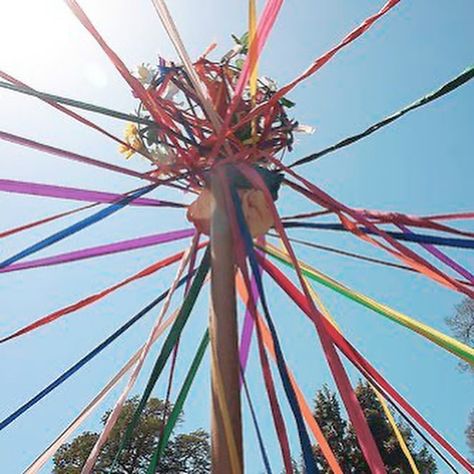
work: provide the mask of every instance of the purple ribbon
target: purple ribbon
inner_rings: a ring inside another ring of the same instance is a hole
[[[184,229],[160,234],[156,234],[117,242],[83,249],[51,256],[10,265],[4,268],[0,269],[0,273],[4,273],[40,267],[48,266],[65,263],[121,252],[132,250],[165,243],[183,239],[194,235],[196,229]]]
[[[53,185],[28,182],[4,179],[0,179],[0,191],[57,198],[89,202],[112,203],[123,198],[123,195],[108,192],[96,191]],[[132,206],[154,206],[162,207],[166,206],[173,207],[184,207],[183,204],[149,198],[138,198],[129,203]]]
[[[432,244],[423,243],[419,242],[419,246],[420,245],[431,254],[454,270],[465,278],[472,283],[474,283],[474,275],[465,268],[452,259]],[[412,232],[406,227],[402,224],[396,224],[404,233],[408,235],[412,235]]]

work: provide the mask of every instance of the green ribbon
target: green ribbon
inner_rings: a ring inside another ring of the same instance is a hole
[[[411,318],[396,311],[344,286],[340,283],[336,281],[316,270],[312,271],[302,265],[301,270],[304,275],[313,280],[364,306],[389,319],[410,329],[427,338],[433,342],[469,363],[474,365],[474,349],[463,343]],[[269,249],[258,247],[273,258],[283,263],[289,267],[293,268],[292,264],[280,256]]]
[[[156,123],[152,120],[125,113],[77,100],[35,90],[24,86],[13,84],[8,82],[0,81],[0,88],[6,89],[32,96],[45,100],[52,101],[77,108],[93,112],[136,123],[141,123],[147,125],[152,125],[156,126]]]
[[[146,474],[155,474],[157,471],[159,461],[163,455],[173,430],[178,420],[184,404],[203,358],[205,352],[209,343],[209,330],[206,330],[195,355],[173,408],[171,413],[161,435],[157,448],[146,472]]]
[[[194,306],[209,270],[210,264],[210,251],[208,246],[189,291],[180,309],[177,317],[165,341],[154,366],[141,399],[127,428],[121,442],[113,463],[111,470],[113,472],[123,450],[128,446],[134,431],[138,424],[141,415],[145,407],[155,385],[163,370],[172,351],[180,336]]]
[[[291,164],[290,167],[298,166],[318,159],[325,155],[354,143],[396,120],[400,118],[407,113],[430,102],[435,100],[452,91],[469,81],[474,77],[474,65],[464,71],[459,75],[433,92],[421,98],[395,113],[374,124],[362,132],[346,138],[335,144],[327,148],[300,159]]]

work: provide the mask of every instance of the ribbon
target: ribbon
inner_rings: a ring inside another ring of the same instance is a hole
[[[146,472],[148,474],[154,474],[157,472],[159,461],[163,455],[172,432],[182,412],[183,407],[204,355],[209,343],[209,331],[206,330],[197,350],[174,405],[169,417],[160,437],[158,445],[154,453]]]
[[[4,179],[0,179],[0,191],[14,193],[56,198],[81,201],[104,203],[112,203],[124,198],[124,195],[106,192],[89,190],[62,186],[20,181]],[[138,198],[130,202],[130,206],[145,206],[162,207],[185,208],[185,204],[147,198]]]
[[[311,409],[294,377],[294,376],[288,365],[286,366],[291,383],[295,392],[299,407],[304,418],[321,450],[334,474],[343,474],[336,458],[317,422],[314,417]],[[263,320],[258,311],[256,314],[258,327],[262,334],[262,339],[268,352],[274,361],[276,361],[275,349],[272,340],[270,331]],[[248,293],[241,275],[237,280],[237,288],[241,297],[244,302],[248,300]]]
[[[459,75],[439,88],[435,91],[427,95],[385,118],[369,127],[364,131],[346,138],[333,145],[315,153],[311,154],[292,163],[290,167],[298,166],[318,159],[330,153],[342,148],[350,145],[368,136],[396,120],[400,118],[407,113],[431,102],[456,89],[466,83],[474,77],[474,65],[464,71]]]
[[[285,182],[311,200],[336,212],[343,225],[360,238],[390,253],[433,280],[453,290],[461,292],[469,296],[474,295],[474,292],[432,265],[407,247],[401,244],[392,237],[365,218],[362,214],[339,202],[323,191],[312,183],[296,173],[291,169],[278,162],[282,168],[302,183],[307,189],[300,186],[287,180]],[[363,225],[385,240],[391,247],[384,244],[366,234],[358,230],[357,224]],[[354,221],[351,221],[346,215],[351,217]],[[270,160],[276,162],[276,160],[272,159]]]
[[[280,447],[282,458],[286,474],[291,474],[293,470],[292,460],[285,423],[281,411],[276,393],[272,374],[263,342],[259,324],[256,325],[259,356],[264,380],[265,387],[270,405],[273,420]],[[230,224],[235,247],[236,260],[241,272],[241,277],[237,279],[237,286],[242,283],[247,289],[247,296],[251,295],[251,284],[246,263],[246,254],[236,216],[234,203],[230,191],[230,186],[228,178],[221,168],[217,168],[217,172],[222,184],[227,212],[230,217]],[[253,321],[257,321],[256,301],[252,298],[247,298],[247,306]],[[257,292],[259,295],[259,288],[257,284]],[[256,283],[255,275],[253,277]]]
[[[304,459],[306,469],[309,474],[313,474],[318,472],[312,453],[312,449],[303,419],[297,403],[297,399],[289,378],[284,358],[275,328],[271,319],[264,292],[253,245],[252,239],[246,226],[245,219],[241,206],[240,201],[235,189],[231,189],[236,214],[236,218],[242,235],[252,271],[256,281],[259,292],[261,296],[262,307],[270,329],[277,356],[277,364],[284,388],[286,394],[296,422]]]
[[[155,122],[146,118],[118,111],[101,106],[57,95],[39,91],[17,84],[13,84],[6,82],[0,81],[0,88],[9,90],[47,100],[55,103],[59,103],[73,107],[128,121],[139,123],[146,125],[155,125]]]
[[[142,179],[147,178],[147,176],[141,173],[113,164],[94,159],[89,157],[55,147],[35,141],[16,135],[2,131],[0,131],[0,139],[16,144],[54,155],[63,158],[100,168],[126,175]]]
[[[157,185],[150,185],[139,190],[123,198],[109,206],[54,234],[38,242],[0,263],[0,270],[22,259],[48,247],[106,218],[120,210],[134,200],[151,191],[157,187]]]
[[[451,238],[425,234],[413,233],[414,232],[406,233],[391,231],[383,231],[389,236],[397,240],[425,244],[438,245],[450,247],[470,249],[474,249],[474,239]],[[336,223],[324,223],[302,222],[297,222],[285,221],[283,225],[286,228],[299,228],[325,230],[344,231],[351,231],[345,225]],[[379,233],[372,229],[365,227],[358,227],[357,230],[365,234],[376,235]]]
[[[193,236],[195,232],[194,228],[175,231],[141,237],[108,244],[90,247],[78,250],[55,255],[54,256],[31,260],[14,264],[0,270],[0,273],[6,273],[16,271],[61,264],[123,252],[176,241]]]
[[[246,379],[245,374],[243,370],[241,370],[241,378],[243,382],[244,393],[245,393],[253,423],[255,428],[256,433],[262,458],[267,474],[272,474],[272,472],[268,456],[263,441],[263,439],[254,407],[251,398],[250,393]]]
[[[381,457],[369,428],[361,407],[353,390],[349,379],[325,326],[321,321],[327,321],[314,305],[298,264],[296,257],[287,237],[269,190],[257,172],[249,166],[243,165],[236,165],[256,188],[262,190],[274,217],[275,225],[295,266],[296,272],[305,296],[305,300],[311,309],[311,315],[322,345],[327,360],[356,433],[362,451],[372,472],[377,473],[384,473],[385,469]]]
[[[157,125],[162,124],[162,113],[155,102],[150,91],[146,90],[137,78],[130,74],[129,70],[123,62],[118,56],[108,45],[99,33],[85,13],[79,5],[76,0],[64,0],[67,5],[79,21],[95,40],[114,65],[117,70],[133,91],[136,96],[141,100],[154,119]]]
[[[56,220],[82,211],[97,206],[96,202],[95,204],[90,204],[83,206],[67,211],[55,214],[23,225],[0,232],[0,239],[13,235],[18,233]]]
[[[411,468],[413,474],[419,474],[419,471],[411,453],[395,420],[385,400],[375,387],[371,386],[378,400],[381,405],[387,419],[407,460]]]
[[[137,361],[141,350],[141,347],[114,376],[109,381],[104,387],[70,424],[66,428],[35,460],[25,471],[25,474],[36,474],[49,460],[55,453],[67,440],[72,434],[95,410],[98,406],[115,387],[134,365]],[[173,322],[178,314],[176,310],[170,317],[165,320],[160,328],[154,335],[154,343],[163,333]]]
[[[426,250],[433,255],[438,259],[453,269],[462,276],[468,280],[472,285],[474,282],[474,275],[465,268],[445,254],[438,249],[434,246],[430,244],[420,242],[420,245]],[[414,235],[406,226],[399,224],[399,228],[407,235]]]
[[[169,290],[166,290],[124,324],[111,335],[52,382],[28,401],[0,422],[0,431],[4,429],[24,413],[30,409],[47,395],[73,375],[119,337],[168,296]],[[180,286],[188,279],[185,277],[177,284]]]
[[[149,266],[135,274],[95,294],[91,295],[76,302],[53,312],[43,317],[7,336],[0,339],[0,343],[2,343],[27,333],[44,325],[52,322],[62,317],[92,304],[98,301],[119,289],[134,281],[150,275],[161,269],[166,267],[176,262],[182,258],[184,252],[179,252]]]
[[[154,387],[165,366],[171,352],[179,337],[183,330],[202,287],[210,265],[210,252],[208,247],[202,260],[195,277],[192,285],[180,309],[177,317],[163,345],[159,355],[155,363],[144,392],[122,439],[111,470],[112,471],[122,452],[127,446],[139,421],[140,416],[144,409]]]
[[[256,108],[242,119],[241,121],[232,127],[232,131],[238,129],[248,122],[260,115],[288,93],[301,82],[313,74],[323,66],[342,49],[364,33],[380,18],[395,6],[401,0],[389,0],[379,12],[368,18],[358,27],[350,33],[337,45],[315,60],[311,66],[306,71],[291,82],[276,92],[270,100]]]
[[[222,374],[220,370],[215,351],[211,344],[212,370],[213,390],[215,390],[219,412],[223,423],[224,433],[226,440],[226,447],[228,451],[231,466],[231,474],[239,474],[243,473],[240,461],[234,432],[225,393]]]
[[[73,111],[59,104],[54,101],[44,97],[40,99],[42,100],[58,110],[73,118],[77,121],[97,131],[110,138],[116,142],[122,145],[126,146],[130,148],[130,145],[115,136],[93,122],[80,115]],[[33,92],[35,90],[30,87],[24,83],[9,75],[2,71],[0,71],[0,78],[22,87]],[[139,149],[134,151],[139,152]]]
[[[341,351],[365,377],[383,393],[385,398],[390,397],[404,410],[421,426],[469,472],[474,474],[474,469],[466,459],[441,436],[388,382],[332,325],[324,316],[321,320],[334,343]],[[278,284],[309,318],[313,320],[312,310],[304,294],[299,290],[295,286],[281,271],[267,260],[264,261],[257,256],[258,259],[263,268]]]
[[[353,258],[368,262],[408,271],[418,273],[414,268],[380,259],[370,257],[355,253],[342,250],[338,248],[322,245],[299,239],[293,238],[289,238],[289,242],[300,244],[304,246],[310,247]],[[462,284],[474,286],[470,282],[463,280],[456,280]],[[268,234],[272,237],[279,237],[275,234]]]
[[[250,301],[247,300],[247,304],[241,336],[240,345],[240,352],[239,356],[240,360],[240,365],[244,373],[245,371],[250,351],[250,347],[255,323],[250,306]],[[250,282],[251,290],[251,297],[256,307],[258,302],[259,294],[256,282],[253,275]],[[243,380],[241,376],[240,382],[242,387]],[[263,239],[261,243],[266,243]]]
[[[183,255],[175,277],[158,316],[140,353],[139,359],[126,385],[122,391],[106,421],[101,433],[99,437],[96,441],[81,471],[82,474],[87,474],[93,470],[101,448],[107,440],[118,419],[129,394],[135,384],[143,366],[146,357],[153,343],[153,335],[161,325],[165,315],[168,309],[173,295],[177,287],[180,278],[188,261],[192,247],[190,247]]]
[[[385,305],[381,304],[365,295],[351,289],[331,278],[302,261],[298,261],[301,267],[302,273],[317,282],[362,305],[419,334],[428,339],[457,356],[470,363],[474,363],[474,349],[410,317]],[[291,267],[294,266],[290,259],[275,247],[269,244],[267,244],[264,250],[271,256],[281,262]]]

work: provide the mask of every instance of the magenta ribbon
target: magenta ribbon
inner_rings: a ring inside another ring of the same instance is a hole
[[[195,229],[185,229],[175,231],[141,237],[98,246],[96,246],[43,258],[28,261],[10,265],[4,268],[0,269],[0,273],[4,273],[60,264],[101,256],[132,250],[179,240],[193,236],[195,233]]]
[[[437,248],[434,245],[420,242],[419,245],[420,245],[431,254],[454,270],[459,274],[466,278],[469,281],[474,284],[474,275],[465,268],[459,264]],[[396,224],[406,235],[411,235],[412,233],[407,227],[402,224]]]
[[[253,332],[255,326],[255,322],[249,307],[247,304],[242,330],[240,344],[240,352],[239,354],[241,370],[240,377],[240,388],[242,388],[243,380],[242,376],[245,372],[250,350],[251,341]],[[252,297],[256,307],[260,296],[255,277],[252,273],[251,284],[251,297]],[[264,245],[265,243],[265,238],[259,238],[257,243]],[[259,268],[260,274],[262,271],[261,266]]]
[[[108,203],[112,203],[124,197],[123,195],[113,193],[53,185],[28,182],[4,179],[0,179],[0,191],[22,194],[33,195],[57,198],[89,202]],[[131,206],[180,207],[179,208],[186,206],[183,204],[160,200],[149,198],[137,198],[128,204]]]

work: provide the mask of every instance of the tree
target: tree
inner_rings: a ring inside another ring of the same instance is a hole
[[[446,322],[451,329],[455,338],[464,343],[470,346],[474,346],[474,299],[470,298],[466,298],[459,304],[455,306],[455,311],[453,315],[445,319]],[[466,362],[460,362],[460,368],[465,371],[471,371],[474,375],[474,366]]]
[[[122,455],[114,474],[144,474],[153,455],[159,440],[165,408],[165,403],[160,400],[153,398],[148,401],[129,447]],[[190,433],[178,434],[171,438],[156,473],[177,474],[191,473],[200,474],[210,473],[210,455],[209,436],[204,430],[198,430]],[[79,474],[85,462],[99,435],[98,433],[84,432],[69,443],[63,444],[57,452],[53,459],[54,465],[53,474]],[[112,430],[108,440],[102,448],[94,470],[94,474],[108,473],[117,452],[121,439],[138,404],[138,397],[127,401],[117,422]],[[101,419],[104,425],[111,412],[107,411]]]
[[[473,462],[474,460],[474,411],[473,409],[470,413],[469,418],[468,425],[465,431],[468,446],[473,457]]]
[[[455,306],[455,311],[453,315],[446,318],[446,322],[451,329],[455,338],[464,343],[470,346],[474,346],[474,299],[470,298],[466,298],[459,304]],[[467,444],[473,457],[474,455],[474,408],[469,415],[468,425],[465,431]],[[469,372],[474,375],[474,365],[464,362],[460,362],[459,366],[462,371]]]
[[[320,426],[344,473],[370,474],[370,471],[359,447],[354,430],[350,423],[343,419],[339,403],[334,392],[331,392],[326,385],[317,392],[314,402],[314,416]],[[382,407],[373,390],[368,383],[359,382],[355,390],[358,399],[363,410],[388,473],[393,474],[402,474],[411,472],[408,462],[383,411]],[[398,422],[397,424],[400,429],[420,472],[427,474],[437,473],[437,467],[433,458],[425,447],[418,448],[411,430],[406,424]],[[317,445],[314,449],[314,457],[322,473],[332,473],[319,447]]]

